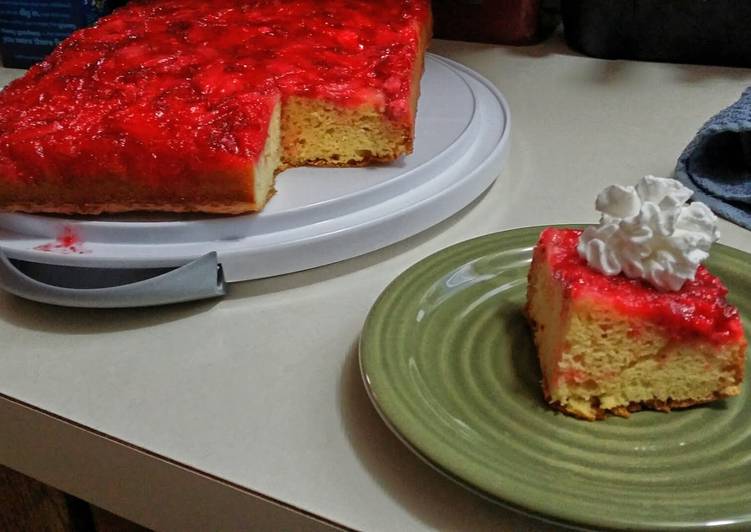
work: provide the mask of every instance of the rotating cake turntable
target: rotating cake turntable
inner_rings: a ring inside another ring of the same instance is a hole
[[[277,193],[261,213],[240,216],[132,215],[85,217],[69,217],[0,213],[0,287],[21,297],[64,306],[109,307],[147,306],[221,296],[226,292],[226,283],[269,277],[329,264],[371,252],[414,235],[451,216],[480,195],[497,177],[509,150],[510,120],[508,105],[495,87],[481,76],[456,62],[428,54],[421,86],[414,153],[390,164],[361,168],[294,168],[277,176]]]

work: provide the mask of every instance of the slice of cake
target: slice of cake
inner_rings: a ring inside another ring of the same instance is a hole
[[[412,151],[416,105],[425,49],[430,35],[430,10],[428,0],[390,0],[374,3],[363,0],[213,0],[135,0],[91,27],[72,34],[46,59],[0,93],[0,210],[89,214],[141,210],[235,213],[260,210],[273,192],[274,175],[285,167],[310,164],[337,166],[389,161]]]
[[[627,416],[629,412],[646,408],[667,411],[737,395],[743,377],[747,344],[738,311],[726,301],[727,290],[720,280],[698,264],[692,274],[680,281],[681,260],[674,255],[669,259],[671,248],[670,238],[699,241],[695,211],[705,211],[694,202],[689,211],[674,194],[659,192],[649,201],[641,201],[623,187],[601,194],[597,205],[606,211],[602,224],[586,231],[549,228],[543,231],[535,248],[529,276],[527,314],[532,327],[542,373],[544,394],[547,401],[564,412],[588,420],[601,419],[608,413]],[[666,212],[669,204],[678,211],[675,219],[649,225],[644,218],[658,219],[654,206],[661,204]],[[610,267],[620,262],[623,268],[616,274],[601,271],[589,263]],[[629,204],[600,200],[618,194],[628,198]],[[688,263],[701,258],[702,253],[686,249],[684,259],[693,253]],[[654,231],[653,248],[644,247],[650,231]],[[649,283],[645,278],[662,279],[661,288]],[[629,238],[617,226],[624,224],[630,229]],[[632,243],[615,244],[618,239]]]

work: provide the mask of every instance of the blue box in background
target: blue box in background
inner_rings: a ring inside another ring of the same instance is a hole
[[[0,52],[4,67],[26,68],[39,61],[49,54],[56,45],[76,29],[90,25],[101,16],[109,13],[115,7],[124,3],[123,0],[0,0]]]

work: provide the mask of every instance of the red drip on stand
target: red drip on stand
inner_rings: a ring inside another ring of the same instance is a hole
[[[88,251],[83,248],[83,242],[75,230],[70,226],[65,226],[54,242],[49,243],[37,246],[33,249],[40,251],[49,252],[60,252],[64,254],[72,253],[79,254],[87,253]]]

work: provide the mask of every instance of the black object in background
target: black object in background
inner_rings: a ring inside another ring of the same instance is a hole
[[[566,39],[571,47],[587,55],[603,58],[742,66],[751,66],[751,39],[748,34],[751,21],[751,2],[744,0],[562,0],[562,14]]]
[[[436,38],[519,45],[535,43],[547,37],[558,24],[558,0],[432,0],[432,7],[434,22],[434,34]]]

